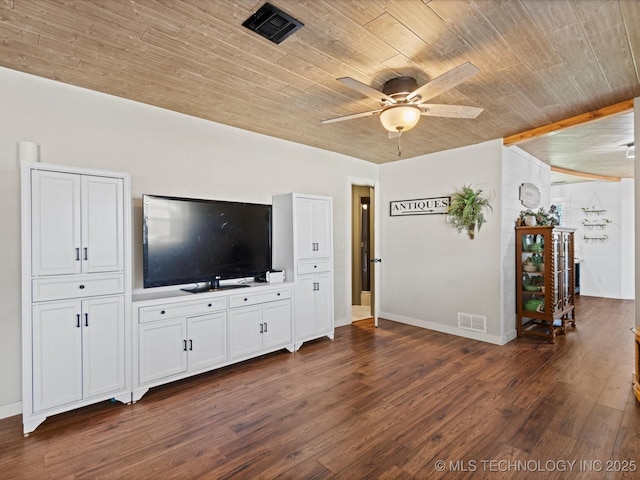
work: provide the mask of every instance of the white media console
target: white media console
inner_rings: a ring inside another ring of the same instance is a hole
[[[254,283],[249,287],[192,294],[177,290],[169,293],[147,293],[133,296],[133,391],[132,398],[134,402],[140,399],[150,388],[286,348],[291,352],[298,350],[304,342],[325,336],[334,339],[333,294],[332,199],[328,197],[292,193],[273,196],[273,265],[284,269],[287,282],[271,284]]]
[[[229,289],[194,294],[180,291],[160,294],[154,293],[133,296],[133,343],[134,347],[133,364],[133,401],[137,401],[152,387],[184,378],[285,348],[294,352],[294,334],[292,296],[293,285],[289,283],[267,284],[257,283],[245,288]]]

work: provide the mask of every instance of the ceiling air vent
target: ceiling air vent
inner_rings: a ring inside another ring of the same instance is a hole
[[[277,44],[281,43],[284,39],[303,26],[304,24],[279,9],[268,3],[266,3],[250,17],[242,23],[243,26],[255,32],[273,42]]]

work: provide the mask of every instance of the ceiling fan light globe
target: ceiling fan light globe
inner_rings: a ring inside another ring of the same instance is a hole
[[[380,114],[380,120],[384,128],[390,132],[402,132],[407,131],[415,127],[420,118],[421,112],[417,106],[413,105],[394,105],[383,110]]]

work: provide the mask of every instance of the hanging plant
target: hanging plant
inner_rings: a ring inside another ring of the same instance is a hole
[[[490,203],[492,196],[483,195],[483,189],[473,189],[471,185],[468,186],[464,185],[461,190],[452,194],[450,205],[447,211],[447,220],[450,225],[454,227],[460,232],[466,230],[471,240],[474,239],[476,231],[479,232],[482,225],[486,220],[484,215],[486,210],[492,210]]]

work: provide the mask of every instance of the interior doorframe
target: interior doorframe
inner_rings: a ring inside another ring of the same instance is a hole
[[[347,268],[345,268],[345,284],[347,288],[346,297],[346,311],[351,312],[352,302],[352,224],[353,220],[352,209],[352,186],[362,186],[374,188],[374,214],[373,218],[374,224],[374,241],[373,250],[376,258],[381,258],[380,245],[380,192],[379,181],[375,179],[349,176],[347,181],[345,198],[349,199],[345,222],[345,245],[350,246],[345,249],[347,258],[346,259]],[[372,312],[375,326],[378,327],[378,321],[380,298],[380,263],[371,263],[372,273],[375,279],[374,284],[374,290],[372,293]]]

